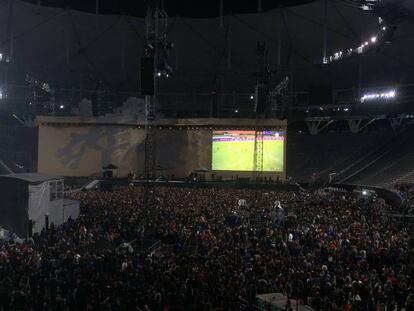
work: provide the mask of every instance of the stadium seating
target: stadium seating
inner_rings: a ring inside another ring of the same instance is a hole
[[[410,126],[394,136],[391,140],[384,140],[382,144],[350,167],[339,176],[338,181],[346,183],[390,187],[397,183],[404,182],[408,182],[414,179],[414,176],[412,164],[414,159],[414,146],[411,139],[414,132],[414,127]]]
[[[389,131],[382,130],[378,131],[373,131],[364,133],[354,134],[347,131],[323,133],[313,136],[308,134],[288,133],[287,148],[287,174],[297,181],[306,182],[310,181],[313,174],[318,173],[322,179],[327,180],[330,173],[334,172],[338,173],[342,170],[351,165],[368,154],[372,150],[378,148],[384,140],[390,139],[394,135]]]

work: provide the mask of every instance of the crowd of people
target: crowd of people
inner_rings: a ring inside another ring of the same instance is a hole
[[[21,244],[12,241],[2,242],[0,256],[0,310],[36,311],[41,310],[133,310],[152,311],[163,310],[245,310],[246,306],[253,308],[256,295],[264,293],[280,293],[318,310],[414,310],[414,247],[413,224],[402,224],[381,215],[382,202],[360,198],[352,193],[329,193],[298,191],[285,192],[238,189],[155,187],[149,191],[148,206],[144,206],[144,188],[129,186],[115,189],[111,192],[86,191],[72,194],[81,201],[81,216],[57,228],[53,226]],[[286,310],[295,310],[296,306],[292,303]],[[147,247],[155,243],[156,247]]]
[[[414,189],[412,185],[408,184],[400,184],[395,186],[395,189],[399,194],[402,200],[402,204],[400,210],[403,215],[413,215],[414,217]]]

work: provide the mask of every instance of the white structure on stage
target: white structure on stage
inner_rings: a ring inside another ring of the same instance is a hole
[[[47,220],[51,224],[59,225],[65,222],[70,217],[74,219],[79,216],[79,201],[64,199],[64,181],[63,177],[34,173],[17,174],[0,175],[0,226],[16,234],[21,237],[26,237],[31,234],[40,232],[46,225]]]

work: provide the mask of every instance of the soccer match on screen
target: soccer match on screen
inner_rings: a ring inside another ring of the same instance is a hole
[[[213,131],[212,156],[212,170],[235,171],[254,171],[254,157],[255,131]],[[284,155],[284,136],[281,132],[271,131],[263,131],[263,171],[272,172],[278,172],[283,171],[284,167],[283,163]]]

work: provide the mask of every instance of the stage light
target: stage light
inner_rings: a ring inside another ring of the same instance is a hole
[[[333,53],[331,56],[327,56],[322,58],[322,62],[323,64],[327,64],[344,59],[346,57],[351,57],[356,54],[361,54],[365,52],[366,50],[365,49],[369,50],[369,46],[370,42],[373,43],[377,44],[386,43],[390,41],[390,39],[387,39],[388,26],[384,26],[379,29],[377,33],[369,38],[369,40],[363,42],[360,46],[353,48],[349,48],[345,50],[345,54],[341,51]],[[387,30],[387,32],[383,32]],[[382,33],[381,31],[382,28]]]
[[[4,91],[0,90],[0,99],[3,99],[3,92]]]
[[[235,109],[235,113],[238,113],[238,109]]]
[[[396,97],[396,92],[395,90],[391,90],[387,92],[378,93],[374,93],[364,94],[360,99],[361,103],[371,100],[376,99],[388,100],[393,99]]]
[[[362,193],[362,195],[366,196],[368,193],[368,191],[367,190],[363,190]]]
[[[344,108],[343,111],[345,111],[345,112],[349,111],[349,108]]]
[[[322,112],[324,109],[323,107],[319,107],[319,108]]]
[[[161,76],[161,72],[158,72],[157,75],[159,78]]]
[[[60,105],[59,107],[60,109],[64,109],[64,105]]]
[[[252,96],[251,94],[250,99],[253,100],[254,98],[253,94]]]

